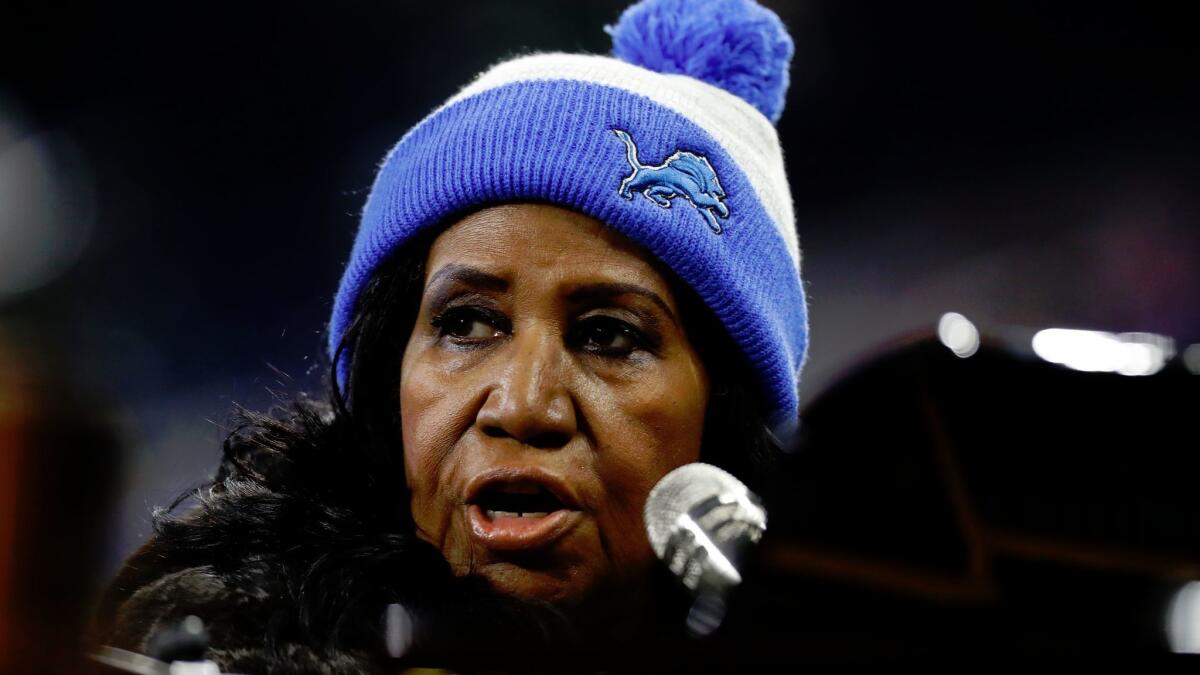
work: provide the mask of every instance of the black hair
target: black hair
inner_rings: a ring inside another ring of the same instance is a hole
[[[363,289],[355,314],[330,363],[325,399],[300,395],[264,414],[240,409],[223,446],[223,459],[213,479],[155,514],[153,537],[126,562],[101,603],[99,638],[104,643],[144,650],[148,636],[169,617],[196,614],[214,623],[212,656],[227,670],[253,671],[297,667],[305,658],[330,663],[350,657],[347,673],[364,666],[354,655],[383,653],[380,620],[389,602],[400,602],[418,614],[417,652],[435,655],[454,652],[444,641],[470,631],[482,647],[525,644],[528,654],[549,654],[574,644],[571,627],[553,607],[520,603],[491,593],[481,579],[455,578],[440,553],[414,536],[405,477],[400,429],[399,376],[404,346],[418,313],[431,234],[400,248]],[[763,399],[727,333],[693,293],[664,268],[660,271],[672,282],[687,335],[708,370],[710,390],[700,459],[725,468],[755,489],[768,477],[779,445],[766,426]],[[337,386],[337,363],[344,353],[351,358],[345,388]],[[177,506],[192,498],[196,508],[178,515]]]

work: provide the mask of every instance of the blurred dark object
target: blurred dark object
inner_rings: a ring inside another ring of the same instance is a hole
[[[804,411],[800,440],[788,457],[771,505],[771,522],[755,590],[741,599],[742,622],[724,638],[799,663],[907,658],[1057,656],[1096,661],[1127,655],[1162,663],[1196,662],[1171,651],[1185,651],[1200,632],[1200,623],[1190,618],[1200,577],[1200,464],[1196,425],[1200,379],[1175,358],[1151,376],[1075,371],[1035,357],[1027,341],[1002,343],[985,339],[964,358],[931,336],[917,336],[866,361],[825,392]]]
[[[0,673],[79,672],[85,667],[81,640],[97,585],[101,556],[120,473],[118,448],[113,421],[105,404],[83,393],[79,384],[63,374],[63,361],[44,351],[44,343],[14,324],[0,323]]]

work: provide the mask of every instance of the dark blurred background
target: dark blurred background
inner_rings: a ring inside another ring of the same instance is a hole
[[[324,374],[322,330],[376,164],[402,133],[487,65],[526,50],[608,51],[603,25],[614,22],[626,2],[523,2],[169,3],[7,3],[0,26],[0,344],[13,353],[36,353],[76,387],[109,407],[125,454],[98,574],[109,574],[149,531],[150,510],[203,479],[215,465],[232,406],[268,407],[273,391],[315,390]],[[985,333],[1056,326],[1172,335],[1180,352],[1200,338],[1200,190],[1200,132],[1194,28],[1180,5],[1132,3],[956,2],[764,1],[788,24],[796,43],[788,105],[780,123],[811,301],[812,345],[801,391],[807,404],[898,335],[931,330],[945,311],[960,311]]]

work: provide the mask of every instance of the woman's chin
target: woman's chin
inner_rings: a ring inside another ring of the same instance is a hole
[[[618,626],[635,631],[645,617],[647,607],[651,600],[648,583],[648,575],[615,575],[585,566],[575,566],[544,569],[525,567],[509,561],[477,565],[473,573],[486,579],[495,592],[527,602],[548,603],[575,622],[577,627],[591,631],[600,630],[606,635],[612,632],[608,627]]]
[[[595,578],[591,571],[568,567],[544,569],[524,566],[519,563],[508,561],[497,561],[477,566],[473,573],[487,580],[492,589],[501,594],[530,602],[547,602],[563,609],[585,603],[590,597],[595,586]]]

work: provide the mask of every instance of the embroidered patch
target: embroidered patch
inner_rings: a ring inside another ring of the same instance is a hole
[[[641,192],[645,198],[662,208],[670,208],[674,198],[682,197],[701,214],[712,231],[719,235],[723,230],[716,217],[729,218],[729,209],[724,202],[726,195],[711,165],[705,157],[690,152],[677,150],[660,165],[654,166],[641,164],[638,157],[638,149],[630,135],[623,130],[613,129],[614,134],[626,145],[627,159],[633,172],[621,182],[618,193],[623,198],[632,199],[634,192]]]

